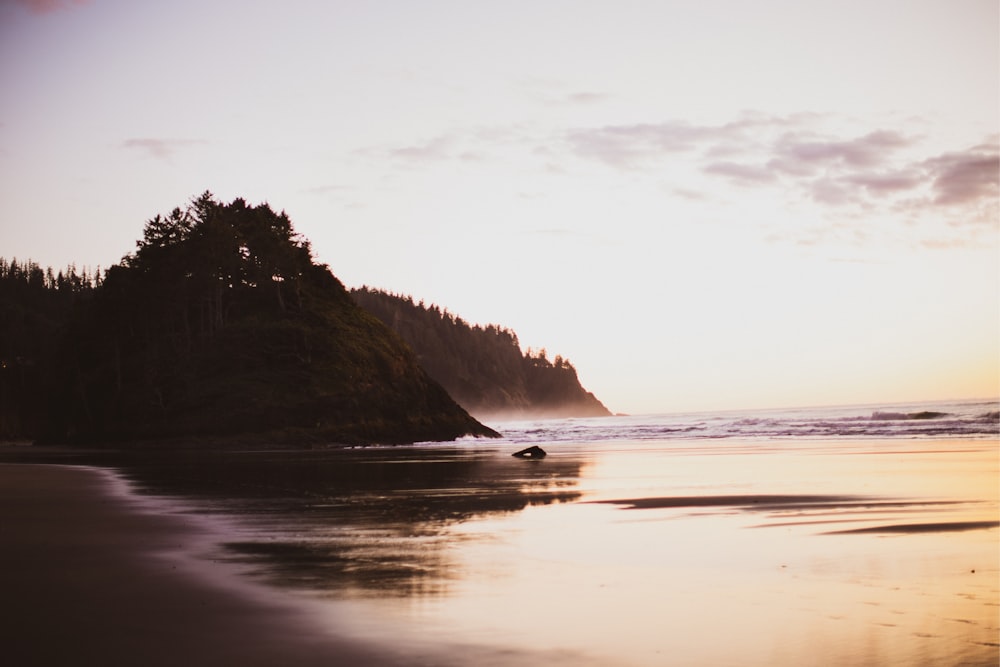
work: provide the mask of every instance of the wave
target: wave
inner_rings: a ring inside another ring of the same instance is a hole
[[[506,438],[515,442],[577,442],[619,440],[642,441],[725,439],[749,439],[754,440],[796,438],[815,439],[904,438],[946,438],[977,439],[1000,438],[1000,410],[983,409],[997,406],[997,402],[976,402],[821,408],[786,410],[675,414],[579,419],[541,420],[505,423],[501,430]]]
[[[906,413],[874,411],[869,419],[876,420],[888,421],[909,420],[918,420],[937,419],[949,416],[949,413],[935,411],[925,410],[923,411]]]

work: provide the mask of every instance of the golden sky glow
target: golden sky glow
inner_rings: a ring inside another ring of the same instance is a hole
[[[586,385],[614,411],[634,412],[994,396],[1000,386],[1000,259],[998,199],[1000,88],[997,3],[991,0],[888,0],[881,2],[702,1],[592,2],[199,2],[139,3],[122,0],[0,2],[0,255],[55,265],[110,265],[132,249],[144,222],[208,189],[225,201],[239,196],[286,210],[313,250],[347,285],[384,287],[439,304],[473,322],[497,322],[517,331],[523,343],[571,358]]]

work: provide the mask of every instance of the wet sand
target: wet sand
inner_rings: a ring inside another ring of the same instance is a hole
[[[996,665],[1000,651],[997,641],[998,447],[997,441],[785,441],[775,442],[622,442],[552,446],[545,461],[522,462],[505,451],[460,447],[314,452],[245,452],[127,456],[15,448],[6,459],[92,464],[115,470],[0,465],[0,569],[4,604],[0,641],[16,664],[257,664],[555,666],[760,665]]]
[[[376,665],[426,664],[419,660],[336,636],[318,625],[299,605],[281,601],[280,596],[217,582],[193,570],[181,555],[187,544],[198,540],[198,529],[180,517],[154,515],[131,506],[111,488],[106,477],[96,469],[63,466],[0,464],[0,660],[9,665]]]
[[[863,510],[869,512],[883,510],[905,510],[911,507],[918,511],[930,508],[961,504],[957,501],[897,500],[883,500],[861,496],[786,495],[771,495],[711,496],[691,497],[658,497],[591,501],[596,503],[616,505],[629,510],[646,509],[722,507],[747,511],[770,512],[802,512],[822,510],[829,512],[848,512],[852,510]],[[942,522],[886,524],[846,530],[826,531],[830,535],[842,534],[945,533],[1000,528],[1000,521],[940,521]],[[821,522],[797,522],[793,525],[830,523],[829,519]]]

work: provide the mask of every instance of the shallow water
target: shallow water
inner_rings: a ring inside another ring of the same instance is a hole
[[[516,440],[427,447],[291,453],[252,453],[197,456],[167,475],[164,463],[125,466],[125,472],[141,489],[181,494],[196,504],[233,520],[216,554],[247,566],[251,576],[325,602],[331,627],[423,654],[476,655],[477,664],[523,664],[528,651],[531,664],[659,665],[831,665],[995,665],[1000,657],[998,446],[997,440],[877,439],[824,441],[792,440],[627,441],[548,443],[549,457],[535,462],[510,457]]]

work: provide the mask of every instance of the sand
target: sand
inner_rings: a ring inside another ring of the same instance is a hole
[[[97,468],[0,465],[0,654],[3,664],[181,664],[578,666],[699,665],[992,665],[998,664],[997,441],[900,440],[624,443],[551,449],[545,461],[523,462],[502,451],[486,455],[472,448],[440,449],[400,457],[400,451],[246,453],[174,458],[145,453],[131,457],[23,447],[0,453],[0,460],[86,463],[122,470],[121,477]],[[212,511],[206,518],[175,513],[197,507]]]
[[[181,517],[156,515],[130,505],[110,487],[106,476],[96,469],[69,466],[0,464],[0,659],[5,665],[38,665],[389,665],[414,664],[412,659],[330,634],[296,604],[259,592],[252,594],[193,572],[180,556],[186,541],[197,539],[197,529]]]

